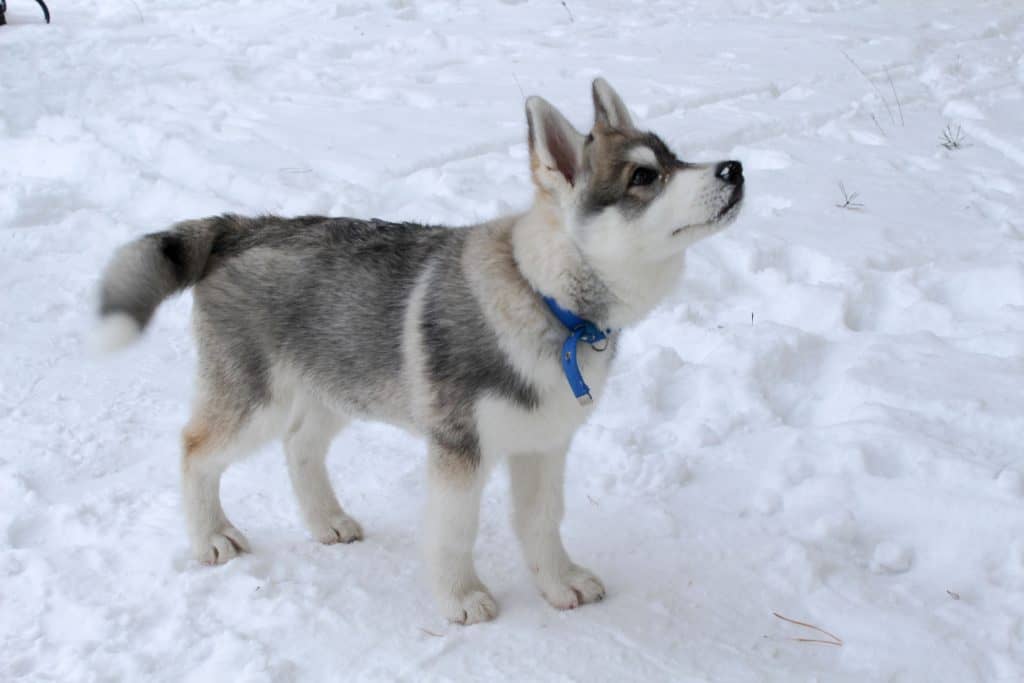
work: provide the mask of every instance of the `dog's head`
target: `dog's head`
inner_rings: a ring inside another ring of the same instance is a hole
[[[572,237],[585,254],[599,252],[602,256],[654,262],[679,253],[692,243],[725,227],[738,213],[743,196],[744,181],[741,163],[733,161],[694,164],[679,159],[657,135],[638,130],[620,97],[603,78],[593,81],[595,123],[589,135],[580,134],[555,107],[540,97],[530,97],[526,103],[532,176],[543,200],[555,205]]]

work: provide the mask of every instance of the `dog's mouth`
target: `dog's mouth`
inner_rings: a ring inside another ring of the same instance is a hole
[[[735,188],[732,196],[724,207],[719,212],[713,222],[718,222],[727,218],[727,214],[734,213],[744,196],[743,186],[741,185]]]
[[[738,212],[738,208],[744,197],[743,185],[734,188],[732,195],[727,202],[710,221],[698,224],[683,226],[672,231],[672,237],[692,228],[703,227],[709,227],[730,221]]]

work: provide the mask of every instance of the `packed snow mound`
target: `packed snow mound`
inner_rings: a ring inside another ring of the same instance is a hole
[[[881,0],[690,0],[686,2],[418,0],[254,3],[223,0],[96,2],[66,0],[45,27],[34,3],[11,1],[0,35],[0,330],[0,679],[7,681],[585,680],[590,681],[1019,681],[1024,670],[1024,451],[1024,18],[1015,2],[888,3]],[[360,423],[335,442],[329,463],[341,499],[366,530],[363,543],[323,547],[304,533],[277,445],[228,471],[224,503],[254,551],[213,569],[189,557],[178,496],[179,431],[187,417],[195,367],[187,294],[163,305],[142,342],[114,357],[89,354],[98,276],[117,245],[180,220],[222,212],[345,215],[467,224],[526,207],[530,198],[523,100],[540,93],[583,129],[593,120],[588,83],[599,74],[620,90],[636,117],[690,161],[738,158],[745,163],[748,203],[735,226],[692,249],[687,273],[670,300],[624,337],[617,365],[594,417],[571,447],[564,535],[572,554],[605,580],[605,602],[557,613],[536,594],[507,524],[505,474],[499,473],[485,495],[478,567],[502,608],[496,622],[468,629],[444,624],[427,593],[418,547],[424,444],[388,426]]]

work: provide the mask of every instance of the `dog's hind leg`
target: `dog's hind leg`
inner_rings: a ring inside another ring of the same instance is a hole
[[[347,421],[344,417],[332,412],[317,401],[298,399],[284,441],[289,474],[302,515],[310,532],[321,544],[346,543],[362,539],[363,533],[359,523],[347,514],[340,505],[332,488],[325,464],[331,439],[343,428]]]
[[[563,489],[565,461],[565,450],[556,453],[514,455],[509,457],[510,484],[513,504],[513,521],[527,563],[542,594],[549,603],[560,609],[572,609],[582,604],[601,600],[605,594],[604,585],[592,572],[573,563],[564,548],[559,529],[564,514]]]
[[[183,500],[189,536],[196,559],[207,564],[221,564],[250,549],[246,538],[228,519],[223,510],[220,498],[220,481],[223,473],[229,465],[247,455],[266,442],[282,433],[288,416],[288,402],[279,400],[244,409],[227,399],[230,395],[204,392],[184,433],[184,453],[182,461]]]
[[[207,564],[221,564],[249,549],[247,539],[226,517],[220,501],[220,483],[223,472],[232,461],[240,455],[237,443],[240,429],[239,419],[199,404],[200,408],[196,411],[183,433],[182,482],[183,503],[191,546],[195,559]]]

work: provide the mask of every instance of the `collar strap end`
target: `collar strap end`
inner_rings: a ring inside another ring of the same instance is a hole
[[[612,330],[604,331],[591,321],[582,318],[572,312],[562,308],[550,297],[542,297],[551,312],[569,332],[561,351],[561,366],[567,381],[580,406],[587,406],[593,403],[593,398],[580,370],[577,357],[578,345],[581,341],[591,345],[607,340]]]

